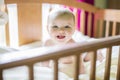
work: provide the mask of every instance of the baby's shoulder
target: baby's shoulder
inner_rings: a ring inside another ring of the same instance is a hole
[[[53,41],[50,39],[49,39],[45,41],[44,46],[49,46],[53,45]]]
[[[70,40],[69,41],[68,43],[77,43],[72,39]]]

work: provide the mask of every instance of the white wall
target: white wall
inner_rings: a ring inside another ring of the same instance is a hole
[[[4,3],[4,0],[0,0],[0,5]]]

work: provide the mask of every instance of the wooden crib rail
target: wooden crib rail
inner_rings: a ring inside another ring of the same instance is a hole
[[[3,80],[3,75],[2,77],[3,73],[2,75],[3,70],[8,69],[14,67],[21,66],[25,65],[29,67],[29,80],[34,80],[33,71],[34,71],[33,69],[33,65],[38,62],[48,60],[52,60],[50,59],[54,60],[55,63],[54,67],[55,65],[54,80],[58,80],[58,59],[62,57],[73,55],[75,55],[76,57],[76,66],[75,79],[73,80],[78,80],[78,73],[79,75],[78,70],[80,70],[76,68],[79,68],[78,62],[80,57],[77,57],[79,56],[83,53],[88,51],[92,51],[94,52],[93,57],[91,68],[90,76],[90,80],[95,80],[95,71],[96,65],[95,67],[96,61],[95,62],[96,58],[96,50],[103,48],[108,48],[107,58],[106,63],[105,72],[105,76],[104,80],[109,80],[110,72],[109,74],[110,70],[111,54],[111,47],[117,45],[119,46],[120,44],[120,36],[113,36],[115,37],[110,37],[98,40],[93,42],[81,44],[82,43],[64,45],[64,49],[61,45],[61,47],[49,47],[43,50],[40,50],[40,48],[24,51],[16,52],[14,52],[10,54],[8,54],[9,58],[7,58],[7,59],[0,62],[0,80]],[[8,55],[6,55],[6,54],[2,56],[4,57]],[[119,74],[120,72],[118,71],[117,74]],[[120,80],[119,75],[118,77],[119,79],[117,80]],[[118,67],[118,70],[119,70],[120,67]],[[12,56],[14,55],[15,57]],[[120,61],[119,62],[120,64]]]
[[[101,9],[103,10],[98,10],[100,11],[96,12],[95,17],[95,21],[98,21],[96,22],[95,23],[94,28],[95,26],[94,30],[95,34],[93,35],[101,37],[105,36],[106,37],[111,36],[120,35],[120,26],[117,24],[120,23],[120,10],[110,9]],[[98,26],[99,23],[101,25]],[[99,30],[98,28],[99,27]],[[97,33],[98,32],[100,33]]]
[[[19,4],[24,3],[36,3],[40,4],[45,3],[58,4],[69,6],[82,9],[89,12],[95,12],[99,9],[89,4],[82,2],[78,3],[77,1],[71,0],[63,0],[65,1],[61,0],[57,1],[58,0],[33,0],[35,1],[31,0],[5,0],[5,2],[6,4],[15,3]]]

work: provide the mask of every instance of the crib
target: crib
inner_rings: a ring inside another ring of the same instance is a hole
[[[120,47],[119,49],[120,41],[120,35],[119,37],[120,32],[120,28],[118,24],[120,21],[120,11],[118,10],[104,9],[100,9],[86,3],[74,1],[75,0],[50,0],[33,0],[35,1],[29,0],[5,0],[5,4],[17,3],[18,17],[18,40],[17,45],[21,45],[29,43],[36,41],[42,41],[42,15],[42,3],[59,4],[68,6],[81,9],[82,10],[81,15],[81,22],[80,32],[89,36],[90,37],[99,38],[101,38],[93,42],[72,44],[64,45],[64,49],[63,46],[57,47],[45,47],[45,49],[38,48],[22,51],[14,52],[3,55],[3,57],[5,57],[10,56],[6,59],[1,59],[0,64],[0,80],[4,80],[3,74],[4,70],[20,66],[27,66],[28,70],[28,80],[35,80],[34,66],[36,63],[48,60],[52,60],[54,61],[53,80],[59,80],[59,65],[58,60],[62,57],[70,56],[74,56],[75,58],[75,69],[72,80],[81,80],[83,80],[79,78],[79,72],[80,58],[79,56],[85,52],[93,52],[92,56],[92,60],[90,64],[90,68],[89,79],[92,80],[97,80],[96,75],[97,72],[96,67],[97,62],[96,61],[97,50],[99,49],[106,48],[106,55],[105,66],[104,75],[104,80],[110,80],[110,73],[112,61],[111,57],[113,52],[112,49],[113,46],[117,46],[119,51],[118,52],[118,61],[116,67],[117,65],[117,71],[114,79],[119,80],[120,80],[120,57],[119,59],[120,53]],[[9,22],[6,26],[6,41],[9,46],[11,43],[11,36],[9,32],[10,29]],[[87,25],[88,23],[87,30],[87,35],[85,32],[85,27],[84,29],[85,23],[85,11],[89,12],[88,13],[88,14]],[[94,13],[94,25],[92,22],[92,16]],[[35,11],[34,15],[28,14]],[[92,28],[92,23],[94,26],[93,31]],[[70,80],[72,79],[62,79],[65,80]],[[16,55],[15,56],[15,57],[12,56]],[[40,79],[41,78],[37,79],[40,80]],[[107,38],[102,38],[105,37]],[[83,79],[86,80],[88,79]]]

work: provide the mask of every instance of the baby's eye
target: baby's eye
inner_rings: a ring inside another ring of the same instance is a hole
[[[52,26],[52,28],[58,28],[58,26]]]
[[[70,28],[70,26],[65,26],[65,28]]]

